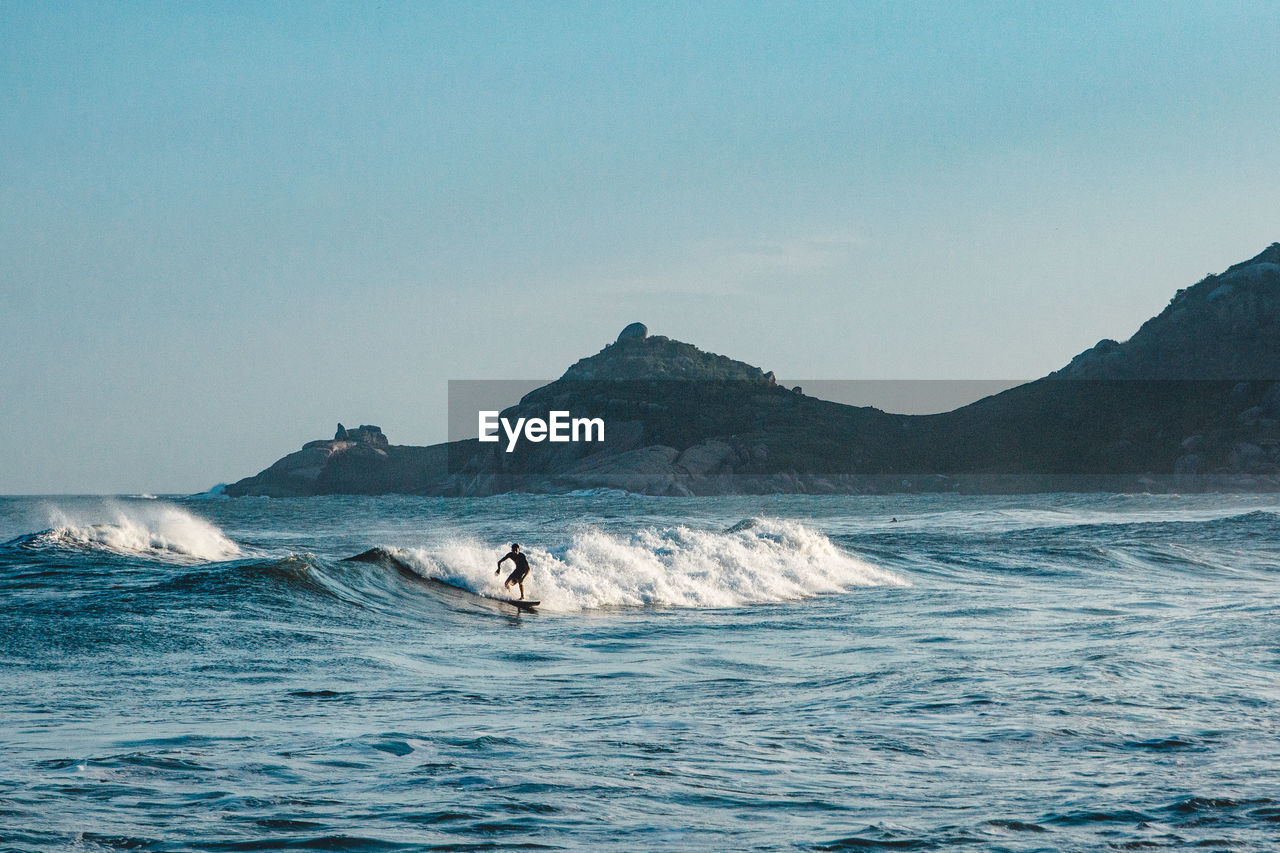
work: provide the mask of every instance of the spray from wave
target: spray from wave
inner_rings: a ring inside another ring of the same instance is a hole
[[[90,516],[83,511],[74,516],[59,508],[49,508],[50,528],[29,538],[28,547],[61,547],[105,551],[122,555],[185,562],[221,561],[241,556],[241,549],[215,525],[176,506],[159,502],[125,505],[107,502]]]
[[[553,551],[525,547],[532,569],[526,588],[528,597],[541,600],[543,609],[565,611],[622,606],[730,607],[800,599],[862,586],[908,585],[904,579],[839,549],[825,536],[796,522],[749,520],[720,533],[680,526],[619,535],[589,527],[574,534],[567,546]],[[506,551],[471,542],[453,542],[434,549],[394,549],[394,555],[418,574],[481,594],[503,594],[501,577],[494,574],[495,562]]]

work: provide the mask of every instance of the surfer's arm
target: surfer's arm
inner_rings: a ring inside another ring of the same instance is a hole
[[[506,560],[511,558],[511,553],[508,553],[498,561],[497,566],[499,567],[495,570],[495,574],[500,574],[502,565]]]

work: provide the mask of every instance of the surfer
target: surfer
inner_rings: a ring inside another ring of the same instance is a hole
[[[498,567],[494,574],[500,574],[503,562],[509,559],[513,561],[515,567],[504,583],[504,589],[509,589],[514,584],[518,584],[520,591],[520,601],[525,598],[523,582],[529,571],[529,565],[526,556],[521,552],[518,543],[512,543],[510,551],[498,561]]]

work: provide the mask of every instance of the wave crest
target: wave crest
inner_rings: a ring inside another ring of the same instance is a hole
[[[26,538],[26,547],[56,547],[103,551],[123,555],[186,562],[222,561],[242,556],[241,548],[213,524],[174,505],[148,502],[138,505],[105,504],[97,515],[111,520],[102,520],[71,516],[59,509],[51,509],[51,528]]]
[[[563,548],[551,550],[527,549],[532,571],[525,587],[530,598],[542,599],[544,609],[566,611],[622,606],[730,607],[800,599],[862,586],[909,585],[903,578],[837,548],[827,537],[796,522],[754,519],[721,532],[686,527],[650,528],[625,536],[593,528],[580,529]],[[458,540],[434,549],[390,549],[394,555],[420,575],[482,594],[502,594],[501,577],[494,574],[495,563],[505,550]]]

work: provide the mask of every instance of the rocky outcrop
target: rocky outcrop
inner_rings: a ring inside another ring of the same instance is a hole
[[[1190,380],[1243,381],[1280,379],[1280,243],[1274,243],[1257,256],[1178,291],[1160,314],[1147,321],[1126,343],[1104,340],[1076,357],[1054,376],[1060,378],[1106,380],[1126,379],[1186,381]]]
[[[639,322],[634,322],[623,328],[616,341],[621,342],[629,340],[644,339],[648,333],[647,326]]]
[[[563,374],[560,381],[633,380],[655,381],[660,380],[737,382],[773,384],[772,376],[759,368],[724,356],[706,352],[692,345],[662,336],[648,336],[646,327],[638,322],[624,328],[615,343],[605,347],[600,353],[578,361]]]
[[[334,441],[348,441],[368,444],[377,447],[387,447],[389,443],[379,426],[362,425],[355,429],[346,429],[343,424],[338,423]]]
[[[1185,488],[1194,477],[1216,485],[1246,476],[1269,487],[1269,480],[1280,478],[1280,351],[1280,243],[1274,243],[1258,255],[1177,292],[1162,312],[1145,323],[1127,342],[1105,340],[1079,355],[1050,379],[1073,380],[1084,384],[1122,382],[1126,388],[1138,389],[1139,402],[1162,389],[1167,401],[1159,410],[1165,430],[1148,438],[1135,452],[1160,448],[1152,469],[1162,472],[1173,471]],[[1062,395],[1080,394],[1068,383]]]
[[[553,409],[606,420],[605,443],[525,443],[509,454],[499,445],[469,441],[424,448],[390,446],[378,427],[339,428],[334,440],[311,442],[259,474],[227,487],[227,493],[282,495],[399,492],[456,495],[608,488],[663,495],[788,492],[991,491],[1280,488],[1280,243],[1256,257],[1178,292],[1165,310],[1142,326],[1127,342],[1103,340],[1052,375],[941,415],[907,416],[822,401],[776,385],[772,372],[628,325],[613,343],[503,411],[503,418],[544,417]]]
[[[259,495],[273,497],[292,497],[328,494],[373,494],[413,492],[447,475],[446,448],[441,445],[429,447],[391,446],[378,427],[363,426],[356,430],[344,430],[340,423],[336,435],[348,438],[307,442],[302,449],[286,456],[258,474],[227,485],[223,492],[229,496]]]

